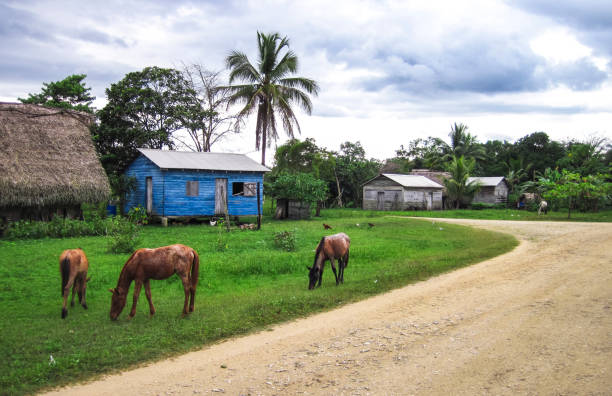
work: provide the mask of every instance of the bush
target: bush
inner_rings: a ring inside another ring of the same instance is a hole
[[[274,245],[278,248],[282,250],[289,251],[296,251],[296,241],[295,230],[293,231],[286,231],[275,233],[274,238]]]
[[[140,240],[140,227],[139,225],[128,220],[128,219],[117,216],[112,218],[112,227],[109,234],[108,243],[109,251],[116,253],[129,253],[133,251]]]
[[[494,203],[496,204],[490,203],[484,203],[476,202],[478,203],[473,203],[470,205],[471,209],[475,210],[494,209],[505,209],[506,205],[502,203]]]
[[[107,235],[112,228],[112,221],[108,219],[97,218],[90,221],[86,221],[63,218],[55,215],[50,222],[22,220],[14,223],[9,223],[5,232],[5,238],[10,239],[32,239],[49,237],[54,238],[59,238],[83,236],[94,236]]]

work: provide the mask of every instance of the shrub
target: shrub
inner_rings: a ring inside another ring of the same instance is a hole
[[[128,220],[133,223],[136,224],[143,225],[148,223],[148,216],[145,209],[140,206],[135,206],[137,207],[132,207],[129,211],[127,215]]]
[[[139,225],[128,220],[128,219],[117,216],[112,218],[112,226],[108,240],[109,251],[116,253],[129,253],[133,251],[140,240],[140,227]]]
[[[274,245],[278,248],[282,250],[289,251],[296,251],[296,241],[295,230],[293,231],[286,231],[275,233],[274,238]]]
[[[477,203],[473,203],[470,205],[471,209],[475,210],[492,209],[505,209],[506,205],[502,203],[485,203],[475,202]]]

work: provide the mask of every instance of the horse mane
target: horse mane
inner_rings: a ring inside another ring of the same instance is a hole
[[[119,285],[119,284],[123,278],[126,271],[126,269],[128,265],[132,260],[136,254],[141,249],[139,249],[132,253],[132,254],[128,259],[124,265],[121,271],[120,275],[118,279],[117,288]]]
[[[324,242],[326,238],[324,235],[321,239],[321,240],[317,246],[315,253],[314,261],[313,266],[312,268],[314,269],[316,265],[317,259],[320,253],[323,249]]]

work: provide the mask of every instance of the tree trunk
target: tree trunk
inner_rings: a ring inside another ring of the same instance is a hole
[[[334,167],[334,174],[336,181],[338,193],[337,199],[338,205],[341,209],[343,207],[342,198],[342,191],[340,185],[339,180],[337,176],[336,170]]]
[[[320,213],[322,205],[322,201],[317,201],[317,203],[315,217],[320,217]]]

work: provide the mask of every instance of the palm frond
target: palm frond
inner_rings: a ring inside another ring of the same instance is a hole
[[[317,96],[319,92],[319,87],[315,80],[301,77],[294,77],[292,78],[286,78],[279,80],[279,84],[286,87],[304,89],[310,94]]]
[[[232,51],[226,59],[226,67],[231,70],[229,77],[229,82],[230,84],[237,79],[254,83],[261,81],[261,76],[254,66],[250,62],[246,54],[238,51]]]

